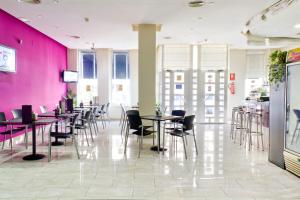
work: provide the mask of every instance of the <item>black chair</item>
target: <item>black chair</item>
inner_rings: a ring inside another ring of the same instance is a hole
[[[78,122],[79,113],[78,113],[72,119],[71,118],[70,125],[65,126],[69,128],[69,131],[65,133],[60,133],[52,132],[50,131],[49,137],[48,150],[48,162],[50,162],[51,158],[51,143],[52,145],[51,139],[52,137],[56,138],[65,139],[65,140],[71,138],[73,142],[75,147],[78,159],[80,159],[80,157],[78,149],[78,143],[75,136],[79,135],[78,134],[78,129],[76,133],[75,132],[76,128],[75,128],[77,120]],[[50,129],[51,130],[52,126],[51,124]]]
[[[43,113],[43,114],[48,112],[48,110],[46,106],[40,106],[41,113]]]
[[[0,128],[5,128],[5,130],[1,132],[0,131],[0,135],[3,135],[4,137],[4,139],[2,144],[2,148],[3,150],[4,146],[6,140],[6,136],[9,135],[10,135],[10,146],[12,151],[12,134],[11,130],[8,130],[8,126],[6,125],[4,125],[0,124]],[[7,121],[6,117],[4,112],[0,112],[0,121],[3,122]]]
[[[128,110],[130,111],[126,111],[126,114],[128,122],[126,130],[125,139],[124,155],[126,153],[128,138],[130,130],[134,131],[131,133],[138,136],[139,148],[139,152],[138,157],[140,157],[140,152],[143,142],[143,136],[146,136],[151,134],[155,132],[153,131],[148,130],[146,126],[143,126],[141,117],[140,116],[138,111],[136,110]]]
[[[18,130],[18,131],[23,130],[25,129],[25,133],[24,142],[25,140],[26,150],[28,147],[28,128],[32,127],[30,126],[32,125],[24,125],[26,126],[22,126],[14,127],[12,126],[13,129]],[[13,118],[14,119],[22,119],[22,109],[14,109],[12,110]]]
[[[87,111],[86,111],[83,117],[78,119],[78,123],[76,123],[74,128],[77,130],[79,130],[81,134],[82,129],[83,130],[86,137],[87,144],[89,147],[89,143],[86,129],[89,129],[90,131],[90,133],[92,141],[94,141],[92,132],[91,123],[90,116],[91,118],[91,111],[89,110]]]
[[[169,121],[171,122],[166,122],[164,125],[164,129],[165,129],[167,133],[174,130],[178,124],[179,123],[183,124],[182,123],[182,119],[178,119],[174,120]],[[185,110],[172,110],[171,115],[174,116],[178,116],[183,118],[185,116],[186,112]]]
[[[182,125],[177,126],[177,128],[168,133],[173,137],[180,137],[182,138],[185,155],[186,160],[187,159],[186,144],[186,136],[189,135],[188,131],[192,131],[192,133],[194,141],[196,152],[197,156],[198,155],[198,151],[195,134],[194,127],[194,123],[195,115],[191,115],[184,117],[184,118],[181,124]],[[163,135],[163,149],[165,145],[165,132]]]
[[[22,109],[13,109],[12,112],[14,120],[15,119],[21,119],[22,117]]]

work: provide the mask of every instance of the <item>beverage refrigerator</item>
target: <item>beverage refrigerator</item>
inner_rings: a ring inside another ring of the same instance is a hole
[[[300,62],[294,62],[296,63],[291,63],[286,66],[285,94],[285,121],[284,142],[284,160],[286,169],[291,172],[300,177]]]

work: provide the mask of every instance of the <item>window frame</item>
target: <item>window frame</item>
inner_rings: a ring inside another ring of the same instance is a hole
[[[130,71],[129,66],[130,68],[129,59],[129,52],[127,51],[115,51],[113,52],[113,56],[112,73],[112,79],[121,80],[126,80],[130,79]],[[126,57],[126,78],[122,79],[117,78],[116,75],[116,56],[118,55],[125,55]]]
[[[97,70],[97,64],[96,53],[92,51],[81,51],[80,54],[81,71],[81,79],[92,80],[97,79],[98,77],[97,72],[98,68]],[[94,74],[93,78],[84,78],[84,72],[83,59],[83,55],[85,55],[86,54],[92,54],[94,59],[93,72],[93,76]]]

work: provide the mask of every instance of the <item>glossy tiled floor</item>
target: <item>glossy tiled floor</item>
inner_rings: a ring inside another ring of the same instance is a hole
[[[196,156],[192,138],[188,139],[188,160],[184,159],[181,141],[178,141],[177,154],[170,148],[164,156],[148,150],[152,144],[152,136],[144,139],[144,148],[138,160],[137,155],[138,146],[135,137],[131,136],[128,146],[127,157],[123,153],[123,146],[119,127],[117,122],[111,122],[105,130],[101,129],[93,145],[88,148],[80,137],[80,151],[82,159],[78,160],[70,140],[66,146],[54,147],[52,160],[49,164],[46,158],[40,161],[29,162],[21,160],[31,149],[25,150],[21,137],[14,141],[19,144],[14,145],[14,157],[10,156],[8,145],[0,153],[0,199],[57,199],[168,199],[172,200],[181,199],[234,199],[238,200],[247,199],[300,199],[300,179],[268,162],[267,157],[267,151],[263,152],[254,148],[251,152],[230,141],[227,126],[211,125],[197,125],[197,138],[200,155]],[[40,144],[37,151],[47,154],[47,144]]]

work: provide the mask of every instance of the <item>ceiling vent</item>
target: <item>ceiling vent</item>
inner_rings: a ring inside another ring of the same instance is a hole
[[[190,1],[188,5],[190,6],[188,7],[201,7],[206,3],[204,1],[200,0],[196,0],[194,1]]]
[[[16,0],[19,2],[33,4],[41,4],[41,0]]]

